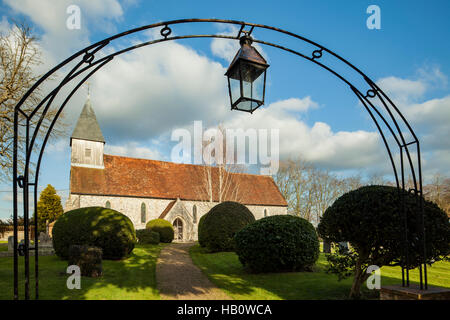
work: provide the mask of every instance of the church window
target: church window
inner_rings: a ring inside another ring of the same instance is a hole
[[[267,209],[264,209],[264,217],[267,217],[268,213]]]
[[[193,207],[193,223],[197,223],[197,208],[195,204]]]
[[[85,157],[91,157],[91,149],[90,148],[86,148],[85,151]]]
[[[109,209],[111,208],[111,203],[108,201],[106,201],[105,207]]]
[[[145,203],[142,203],[141,206],[141,223],[145,223],[146,221],[146,207]]]

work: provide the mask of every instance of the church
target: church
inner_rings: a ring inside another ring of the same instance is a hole
[[[65,206],[65,211],[83,207],[100,206],[117,210],[130,218],[136,229],[144,229],[148,221],[159,218],[169,221],[175,228],[175,241],[197,241],[197,230],[199,219],[214,206],[223,201],[237,201],[245,205],[257,219],[272,215],[287,214],[287,203],[271,176],[228,172],[223,168],[200,165],[184,164],[103,154],[105,141],[88,96],[70,140],[71,154],[70,185],[69,196]],[[225,179],[227,183],[227,190],[221,190]]]

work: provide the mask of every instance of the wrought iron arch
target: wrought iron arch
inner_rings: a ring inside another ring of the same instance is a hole
[[[13,179],[14,257],[14,298],[18,300],[18,257],[17,228],[18,206],[18,187],[23,189],[23,206],[25,225],[25,298],[29,300],[29,250],[35,250],[35,296],[38,300],[38,250],[37,233],[35,233],[35,247],[30,249],[28,229],[29,207],[29,187],[33,186],[34,208],[37,208],[37,190],[40,167],[44,150],[54,126],[64,108],[83,83],[117,56],[138,48],[168,41],[199,38],[217,38],[233,40],[239,40],[242,33],[246,32],[249,36],[260,31],[270,31],[277,35],[284,35],[311,47],[309,52],[301,52],[283,45],[254,38],[253,42],[286,51],[309,61],[326,70],[345,83],[355,94],[374,122],[386,148],[399,192],[399,199],[403,199],[401,190],[406,190],[405,175],[405,156],[413,182],[413,188],[407,191],[416,193],[420,213],[419,222],[422,233],[423,261],[419,268],[421,289],[427,288],[427,282],[425,240],[425,230],[423,220],[422,177],[419,140],[407,120],[389,97],[363,72],[338,54],[315,42],[297,34],[281,29],[265,25],[232,20],[214,19],[181,19],[147,25],[120,33],[91,45],[77,52],[46,73],[32,86],[15,107],[14,114]],[[221,24],[238,27],[237,35],[209,34],[171,35],[175,26],[189,23],[198,23]],[[40,102],[28,115],[21,108],[31,94],[58,71],[62,70],[72,62],[76,63],[65,76]],[[97,58],[96,54],[116,40],[144,31],[159,28],[160,38],[144,42],[109,53]],[[47,130],[40,146],[35,145],[44,118],[55,99],[64,87],[69,84],[76,84],[59,107]],[[359,89],[357,85],[333,68],[332,64],[323,60],[326,55],[346,68],[362,81],[365,89]],[[405,252],[402,261],[402,284],[409,286],[409,273],[406,267],[408,260],[406,214],[403,209],[403,218],[405,234],[404,241]],[[25,165],[21,174],[19,174],[18,162],[19,150],[18,144],[19,134],[19,123],[25,127],[24,150]],[[34,178],[30,180],[30,166],[33,149],[38,147],[36,167]],[[393,148],[398,148],[400,157],[400,167],[396,166],[393,153]],[[40,116],[32,129],[31,121],[41,109]],[[417,168],[415,165],[411,149],[413,146],[417,156]],[[384,124],[391,139],[388,139],[382,127]],[[410,139],[406,138],[401,126],[405,127]]]

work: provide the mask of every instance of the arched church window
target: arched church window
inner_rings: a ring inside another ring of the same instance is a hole
[[[267,217],[268,213],[267,209],[264,209],[264,217]]]
[[[142,203],[141,206],[141,223],[145,223],[146,221],[146,207],[145,203]]]
[[[193,223],[197,223],[197,208],[195,204],[193,207]]]
[[[111,208],[111,203],[108,201],[106,201],[105,207],[109,209]]]

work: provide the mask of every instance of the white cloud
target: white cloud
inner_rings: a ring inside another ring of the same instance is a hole
[[[44,30],[42,37],[42,46],[58,61],[72,53],[89,44],[89,27],[94,27],[105,32],[110,32],[114,31],[113,21],[119,20],[123,16],[123,11],[120,3],[116,0],[78,0],[75,4],[73,0],[60,0],[56,1],[52,0],[5,0],[4,2],[17,12],[29,16],[34,23]],[[68,7],[73,4],[79,5],[81,12],[81,28],[72,30],[67,28],[66,23],[69,15],[66,11]]]
[[[5,16],[3,16],[0,22],[0,33],[8,33],[12,26],[8,21],[7,17]]]
[[[413,79],[405,79],[393,76],[382,78],[377,81],[377,85],[397,104],[401,107],[410,104],[418,102],[420,98],[423,98],[426,92],[436,88],[445,88],[448,81],[446,76],[436,67],[425,66],[417,70],[417,76]]]
[[[428,100],[422,103],[417,104],[413,104],[404,109],[405,112],[408,118],[415,123],[420,124],[427,124],[435,126],[438,125],[444,125],[448,128],[450,121],[450,95],[446,96],[447,97]]]
[[[450,159],[450,138],[450,125],[450,94],[440,98],[431,98],[425,99],[423,98],[429,96],[429,92],[435,89],[445,89],[448,83],[447,76],[442,73],[439,68],[426,66],[417,70],[417,76],[415,80],[403,79],[395,77],[389,77],[381,79],[377,82],[382,89],[392,98],[414,130],[421,144],[421,155],[424,173],[424,177],[430,177],[438,171],[448,175],[450,172],[448,164],[448,159]]]
[[[111,145],[105,144],[105,153],[108,154],[124,156],[143,159],[162,160],[163,156],[156,150],[141,146],[136,142],[129,142],[123,145]]]
[[[436,66],[430,67],[432,66],[426,66],[421,68],[417,70],[418,77],[428,84],[428,86],[436,86],[442,88],[443,88],[447,87],[448,81],[448,79],[446,75],[442,73],[440,69]]]
[[[289,112],[293,110],[304,111],[318,105],[309,97],[301,99],[296,98],[276,102],[264,108],[258,109],[253,115],[241,114],[225,123],[225,127],[230,128],[278,129],[280,134],[280,154],[281,158],[300,156],[306,160],[331,169],[350,169],[361,168],[377,164],[384,156],[378,133],[363,131],[345,131],[333,132],[328,124],[321,122],[317,122],[311,127],[301,120],[294,117]]]
[[[45,152],[49,153],[64,152],[70,152],[69,147],[69,143],[67,138],[61,138],[63,139],[59,139],[51,143],[48,143],[46,147]]]
[[[175,42],[171,42],[142,48],[115,58],[113,63],[107,66],[92,79],[92,91],[91,98],[104,134],[126,140],[132,139],[141,141],[156,137],[176,127],[182,127],[194,120],[202,120],[208,123],[216,123],[229,112],[226,80],[223,75],[225,70],[221,64],[210,60],[186,46],[181,45]]]
[[[404,104],[409,102],[414,99],[422,97],[426,90],[426,85],[423,81],[419,80],[415,80],[403,79],[396,77],[392,76],[390,77],[383,78],[377,81],[377,85],[390,97],[398,104]]]
[[[291,98],[275,102],[270,104],[271,109],[272,108],[277,109],[284,111],[299,112],[305,112],[311,109],[316,109],[319,105],[315,102],[314,102],[309,96],[302,99],[296,98]]]

